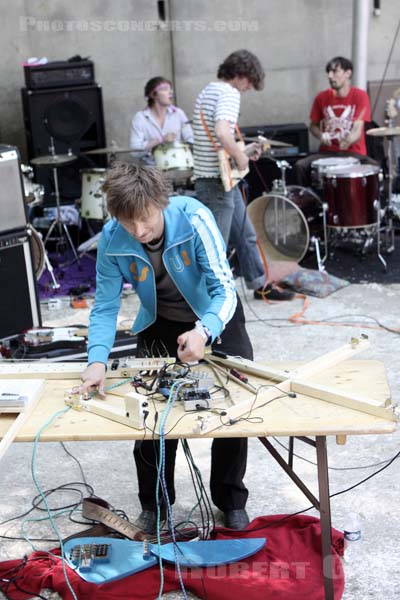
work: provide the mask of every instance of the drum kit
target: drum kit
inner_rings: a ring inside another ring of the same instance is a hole
[[[383,176],[380,168],[372,164],[360,164],[359,158],[330,156],[313,161],[311,168],[312,189],[299,186],[286,185],[286,170],[292,167],[284,160],[274,160],[281,172],[281,178],[273,182],[272,190],[249,203],[248,211],[267,258],[273,260],[300,261],[311,252],[315,252],[318,268],[322,270],[330,249],[344,245],[359,249],[363,255],[371,246],[375,245],[378,257],[386,271],[388,265],[381,252],[383,238],[387,254],[394,250],[393,206],[392,197],[392,169],[391,146],[394,138],[400,135],[400,127],[380,127],[367,131],[367,135],[383,137],[389,141],[388,164],[388,180],[387,201],[381,202],[383,191]],[[323,257],[320,251],[320,243],[324,247]]]
[[[50,154],[31,159],[31,165],[38,167],[52,167],[56,205],[56,215],[43,241],[41,234],[30,224],[29,229],[31,237],[36,279],[40,278],[46,266],[50,271],[53,281],[53,287],[58,288],[51,265],[45,248],[47,243],[51,239],[61,240],[65,237],[72,251],[75,261],[79,261],[79,255],[73,243],[67,226],[63,221],[61,216],[60,197],[57,168],[75,162],[78,157],[70,151],[66,154],[56,154],[52,137],[51,136]],[[193,158],[189,144],[177,142],[172,142],[159,145],[154,152],[155,166],[161,170],[174,189],[189,186],[193,173]],[[89,221],[96,221],[104,224],[110,217],[107,208],[106,195],[102,188],[105,181],[108,168],[87,168],[80,171],[82,179],[82,192],[79,200],[81,217]],[[25,201],[29,210],[43,203],[45,191],[43,186],[34,182],[34,172],[32,166],[26,165],[21,165]],[[99,148],[81,153],[87,155],[106,155],[111,166],[119,154],[127,153],[142,156],[143,152],[127,147],[122,147],[113,142],[109,147]],[[57,235],[56,239],[51,237],[54,231]]]

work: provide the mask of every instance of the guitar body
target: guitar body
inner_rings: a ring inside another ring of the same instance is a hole
[[[68,565],[86,581],[91,583],[100,584],[113,581],[141,571],[159,564],[159,554],[165,562],[175,563],[174,543],[170,543],[163,545],[159,548],[157,544],[105,537],[81,537],[77,539],[70,539],[64,545],[64,555]],[[179,558],[180,565],[191,568],[214,566],[232,563],[242,560],[254,554],[263,548],[266,542],[266,538],[244,538],[240,539],[196,541],[188,542],[178,542]]]
[[[238,168],[234,166],[234,162],[229,155],[224,149],[218,150],[218,158],[220,173],[221,178],[223,185],[225,191],[229,191],[242,179],[249,173],[249,168],[242,170],[236,169]],[[236,142],[239,148],[243,151],[245,151],[245,146],[244,142],[240,141]]]

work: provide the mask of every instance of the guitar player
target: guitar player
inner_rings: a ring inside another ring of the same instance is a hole
[[[246,49],[231,53],[218,68],[217,80],[210,83],[201,91],[196,100],[193,118],[194,142],[194,172],[196,197],[212,211],[227,246],[235,250],[240,272],[243,276],[247,287],[253,290],[255,299],[288,300],[294,296],[291,292],[278,290],[267,284],[265,272],[256,243],[256,236],[254,228],[247,215],[246,208],[238,185],[234,185],[229,191],[225,191],[221,175],[218,153],[222,148],[235,162],[239,170],[246,170],[249,160],[258,160],[262,149],[256,144],[247,145],[245,152],[236,142],[234,135],[239,115],[241,94],[251,89],[262,90],[264,83],[265,74],[258,58]]]

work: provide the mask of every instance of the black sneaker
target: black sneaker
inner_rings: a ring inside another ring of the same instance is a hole
[[[267,284],[264,288],[260,288],[254,291],[254,298],[257,300],[262,300],[264,299],[274,301],[286,301],[294,299],[295,293],[288,290],[279,290],[275,288],[270,284]]]
[[[245,509],[235,509],[224,512],[224,524],[226,528],[237,530],[241,530],[245,528],[249,523],[249,518]]]
[[[157,529],[157,513],[158,512],[144,509],[140,514],[134,524],[144,533],[152,534],[156,533]],[[163,509],[161,512],[161,521],[164,521],[166,517],[166,513]]]

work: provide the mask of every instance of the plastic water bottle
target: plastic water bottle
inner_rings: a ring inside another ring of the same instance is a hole
[[[362,537],[361,526],[361,520],[359,514],[351,511],[346,517],[344,529],[344,558],[345,562],[350,563],[355,561],[360,551],[360,546]]]

